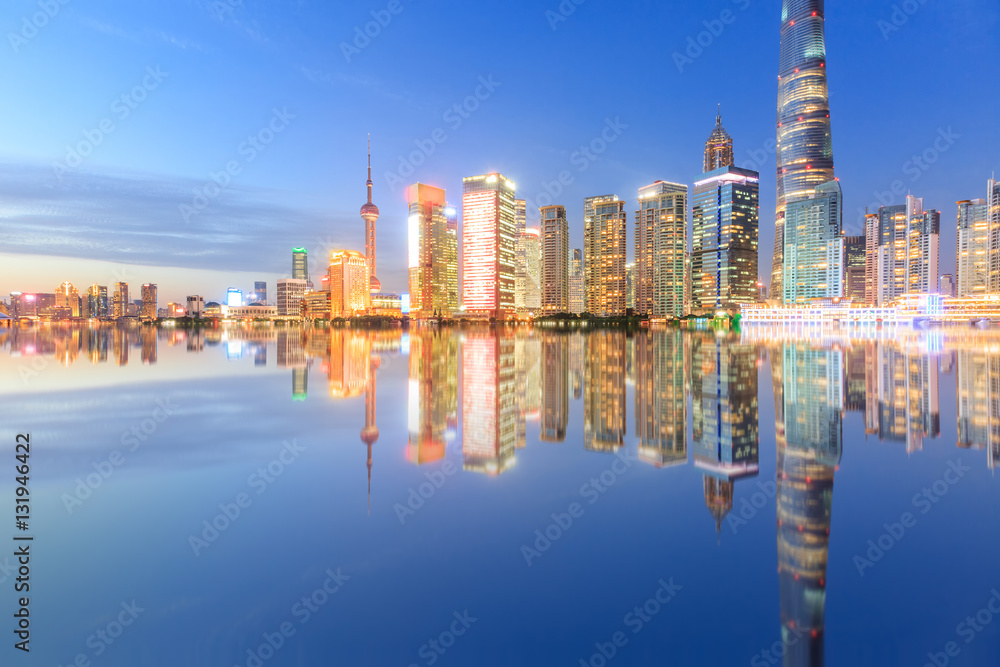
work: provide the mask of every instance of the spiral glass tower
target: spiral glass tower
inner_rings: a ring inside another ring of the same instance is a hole
[[[775,243],[770,294],[781,294],[784,250],[784,224],[786,204],[810,196],[816,186],[834,179],[834,175],[824,32],[824,0],[783,0],[779,63],[777,116],[777,189]]]

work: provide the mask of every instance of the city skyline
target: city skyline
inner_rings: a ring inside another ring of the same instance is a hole
[[[136,9],[99,20],[70,5],[35,40],[21,46],[17,58],[43,68],[41,41],[65,36],[66,49],[80,39],[99,40],[95,60],[126,52],[161,65],[167,76],[159,79],[140,69],[130,77],[118,67],[116,76],[77,84],[91,119],[67,112],[54,119],[43,137],[21,118],[39,102],[21,104],[4,139],[8,197],[14,202],[3,224],[3,261],[21,281],[0,275],[0,292],[50,290],[54,265],[68,269],[57,282],[114,284],[110,272],[129,269],[131,282],[157,282],[166,301],[263,278],[272,283],[287,276],[281,257],[262,254],[260,245],[305,246],[316,256],[333,247],[364,248],[363,229],[349,201],[356,202],[368,131],[373,133],[373,176],[382,208],[380,277],[387,291],[405,292],[405,245],[393,233],[405,228],[404,186],[420,180],[454,192],[463,174],[501,171],[518,184],[518,196],[528,199],[528,223],[537,224],[537,207],[548,195],[544,187],[566,169],[573,181],[548,203],[566,205],[571,247],[582,247],[582,198],[591,192],[627,192],[660,178],[684,182],[701,168],[703,145],[717,103],[727,106],[726,129],[734,140],[735,166],[744,166],[754,151],[762,152],[761,210],[769,211],[773,159],[773,53],[778,22],[778,7],[734,5],[736,19],[697,59],[669,71],[683,91],[737,49],[749,49],[760,62],[745,80],[670,115],[669,124],[690,130],[650,143],[645,138],[656,123],[636,110],[599,102],[562,128],[543,121],[509,133],[515,140],[504,146],[499,128],[486,129],[499,112],[515,121],[534,119],[524,103],[524,89],[532,84],[507,67],[472,75],[468,66],[456,67],[435,98],[463,100],[478,90],[477,109],[456,129],[441,121],[441,105],[403,80],[376,87],[378,98],[349,111],[351,132],[315,132],[328,146],[317,170],[316,142],[309,137],[328,95],[364,85],[331,70],[325,79],[311,67],[294,88],[286,120],[272,115],[283,107],[274,100],[238,114],[240,134],[208,139],[190,130],[173,150],[151,151],[161,131],[173,125],[163,106],[180,111],[199,77],[192,77],[190,58],[216,52],[223,42],[260,59],[259,44],[248,36],[260,22],[248,5],[243,16],[205,17],[204,25],[185,26],[201,38],[152,41],[147,49],[132,39],[156,9]],[[996,96],[987,87],[983,103],[970,110],[943,100],[936,109],[915,109],[891,124],[862,119],[863,96],[915,86],[914,79],[949,65],[965,74],[959,81],[988,81],[978,74],[996,51],[996,8],[986,5],[963,9],[978,18],[974,26],[961,12],[924,7],[904,24],[884,33],[878,8],[849,4],[827,7],[830,100],[837,120],[837,163],[845,198],[844,228],[848,234],[860,233],[859,211],[877,201],[876,192],[890,193],[894,181],[924,197],[926,206],[946,213],[940,244],[945,249],[955,244],[954,201],[983,197],[981,183],[993,173]],[[239,136],[272,123],[281,130],[256,161],[170,238],[159,232],[182,222],[178,209],[238,152]],[[110,112],[117,126],[81,165],[57,177],[51,163],[66,161],[66,145],[80,142],[108,110],[106,101],[146,80],[133,116],[122,119]],[[981,38],[961,40],[984,57],[921,64],[924,57],[900,46],[910,38],[961,22],[965,31],[983,31]],[[563,45],[606,15],[593,4],[552,27],[543,15],[524,14],[517,22],[523,31],[552,35]],[[449,136],[395,189],[386,176],[439,124]],[[369,111],[394,95],[420,98],[428,109],[405,121],[387,122],[388,111]],[[372,67],[396,48],[394,41],[383,37],[341,69]],[[577,146],[601,135],[614,138],[583,172],[571,159]],[[672,29],[665,55],[684,54],[688,38],[703,28],[696,17]],[[96,205],[102,212],[103,228],[80,226],[72,244],[56,230],[65,228],[65,218],[87,219]],[[402,13],[391,26],[402,34],[442,15],[432,11]],[[761,274],[770,263],[771,225],[761,226]],[[31,92],[36,85],[16,70],[7,74],[15,91]],[[870,46],[864,65],[849,49],[858,40]],[[910,159],[925,150],[937,157],[925,170]],[[101,202],[85,194],[96,183],[108,194]],[[940,272],[955,274],[954,259],[945,253]],[[190,273],[209,263],[225,272]],[[194,144],[207,147],[201,159],[192,153]],[[86,261],[53,259],[87,253]],[[572,74],[556,85],[573,86]],[[67,75],[49,72],[57,84]],[[625,85],[633,75],[616,73]],[[327,11],[350,15],[348,7]],[[540,159],[535,143],[550,157]],[[41,248],[53,255],[32,255]]]

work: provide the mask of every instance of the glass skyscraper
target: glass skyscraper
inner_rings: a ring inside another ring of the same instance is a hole
[[[516,224],[514,183],[497,173],[463,178],[462,282],[463,304],[467,314],[501,319],[514,312],[515,272],[515,244]]]
[[[770,294],[782,295],[785,270],[786,204],[810,196],[816,187],[834,179],[829,99],[827,87],[823,0],[783,0],[779,63],[777,119],[777,184],[775,241]]]
[[[757,288],[758,268],[759,174],[753,171],[726,166],[706,173],[703,178],[694,184],[693,221],[693,246],[691,272],[693,312],[702,313],[758,301],[759,293]]]
[[[844,261],[844,239],[842,235],[842,192],[838,181],[832,180],[815,188],[811,197],[788,202],[785,213],[784,256],[782,288],[782,299],[784,303],[802,305],[815,298],[839,297],[843,295]]]
[[[417,182],[406,190],[409,209],[408,228],[408,254],[410,306],[411,317],[424,318],[439,316],[450,316],[456,308],[453,297],[457,292],[457,240],[449,231],[445,190]]]

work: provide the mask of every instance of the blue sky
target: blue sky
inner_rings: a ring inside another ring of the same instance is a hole
[[[372,132],[375,199],[380,208],[378,273],[386,290],[406,292],[404,185],[418,180],[442,187],[460,204],[461,177],[498,170],[516,182],[519,197],[544,204],[545,183],[569,181],[552,201],[567,205],[575,247],[582,244],[582,198],[615,191],[634,206],[637,188],[658,179],[692,183],[701,171],[703,143],[712,127],[717,102],[734,141],[737,165],[758,164],[761,175],[761,274],[769,274],[773,232],[775,111],[780,2],[712,0],[695,4],[590,0],[538,2],[477,3],[388,0],[340,3],[282,0],[9,1],[3,9],[0,53],[0,295],[15,290],[51,291],[60,282],[112,284],[121,274],[133,282],[159,282],[162,303],[196,293],[219,299],[229,285],[248,289],[254,277],[272,282],[290,272],[290,249],[303,244],[316,256],[333,247],[363,248],[363,224],[357,211],[365,199],[366,136]],[[859,213],[897,180],[942,213],[942,273],[954,268],[955,200],[985,196],[986,179],[1000,168],[996,74],[1000,56],[1000,4],[993,0],[952,3],[912,0],[912,5],[853,1],[827,3],[827,47],[835,168],[845,193],[845,228],[859,233]],[[679,67],[674,56],[709,28],[701,52]],[[383,23],[366,43],[355,36],[379,16]],[[939,151],[927,168],[914,167],[912,156]],[[601,135],[614,140],[585,158],[581,146],[601,147]],[[399,171],[414,150],[420,166]],[[89,152],[77,164],[70,149]]]

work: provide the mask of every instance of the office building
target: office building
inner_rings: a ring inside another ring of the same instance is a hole
[[[267,290],[266,281],[255,281],[254,286],[254,292],[251,303],[258,303],[262,305],[267,305]]]
[[[373,283],[370,280],[368,258],[359,252],[350,250],[333,250],[331,254],[328,276],[329,276],[330,310],[331,317],[352,317],[366,314],[371,304],[372,293],[370,288]]]
[[[582,249],[576,248],[571,251],[569,282],[569,311],[577,315],[582,314],[585,310],[585,299],[583,253]]]
[[[939,238],[940,214],[934,210],[924,211],[922,198],[907,196],[905,204],[879,208],[878,288],[877,305],[887,305],[905,294],[931,294],[937,292],[939,275]]]
[[[866,240],[864,236],[845,236],[844,241],[844,260],[845,264],[844,291],[843,296],[850,298],[858,304],[864,303],[866,298],[866,277],[867,265]]]
[[[144,319],[157,319],[157,284],[143,284],[141,290],[142,301],[141,302],[141,311],[140,316]]]
[[[306,248],[301,247],[293,248],[292,255],[292,278],[309,281],[308,260],[308,256]]]
[[[783,292],[782,301],[789,305],[803,305],[816,298],[842,297],[843,293],[844,241],[842,234],[842,192],[838,181],[833,180],[816,187],[810,197],[786,202],[784,213],[784,250],[782,286]]]
[[[955,282],[953,274],[942,274],[939,280],[938,287],[938,293],[946,297],[952,297],[956,296],[955,290],[956,288]]]
[[[58,311],[59,315],[63,317],[80,317],[81,304],[78,290],[68,280],[57,287],[54,294],[55,298],[54,306]]]
[[[228,307],[239,307],[243,306],[243,298],[242,291],[236,288],[228,288],[227,292],[226,305]]]
[[[301,306],[304,296],[308,290],[307,281],[303,279],[280,279],[277,283],[277,312],[279,316],[288,317],[297,317],[301,315]]]
[[[569,311],[569,233],[565,207],[557,205],[540,208],[542,249],[542,309],[545,314],[565,313]]]
[[[449,227],[449,209],[453,219],[456,212],[447,204],[444,189],[418,183],[407,188],[407,198],[409,209],[408,227],[410,316],[419,319],[435,317],[450,317],[457,308],[455,301],[457,293],[457,238]]]
[[[721,309],[734,310],[742,303],[755,303],[758,299],[759,174],[753,171],[727,166],[708,172],[694,184],[694,199],[692,209],[693,245],[691,255],[691,309],[696,314],[712,313]]]
[[[519,234],[516,250],[515,287],[515,309],[519,312],[538,313],[542,307],[541,274],[542,256],[541,233],[539,229],[531,228],[525,228]]]
[[[462,301],[466,315],[505,319],[514,312],[515,263],[515,184],[499,173],[463,178],[462,282]]]
[[[991,248],[992,236],[989,225],[989,207],[985,199],[957,201],[957,297],[974,296],[989,293]]]
[[[625,203],[614,194],[585,198],[584,203],[584,283],[586,312],[599,317],[619,317],[626,315],[625,304],[626,222]]]
[[[988,225],[991,237],[990,244],[990,266],[989,293],[1000,293],[1000,181],[992,178],[987,181],[987,194],[986,198]]]
[[[203,297],[199,295],[193,295],[186,298],[186,313],[188,317],[198,319],[202,318],[205,307],[205,305]]]
[[[115,286],[115,292],[113,298],[113,302],[112,317],[116,319],[128,316],[129,296],[128,284],[124,282],[118,282]]]
[[[109,317],[109,308],[107,287],[94,284],[87,290],[87,316],[93,318],[105,318]]]
[[[875,306],[878,302],[878,286],[879,282],[878,265],[880,238],[879,233],[880,225],[879,221],[880,217],[878,213],[869,213],[866,209],[865,220],[865,295],[864,304],[868,306]]]
[[[777,172],[777,190],[775,224],[775,241],[770,293],[774,297],[785,294],[784,280],[787,273],[784,266],[784,252],[789,245],[785,239],[787,224],[786,206],[789,202],[812,197],[816,187],[835,179],[834,170],[824,32],[825,13],[823,0],[800,0],[796,2],[784,2],[781,20],[778,82],[777,144],[776,152]],[[793,287],[790,293],[797,294],[799,289]]]
[[[635,315],[649,315],[654,318],[682,317],[685,313],[685,263],[687,251],[687,210],[688,186],[664,181],[657,181],[638,190],[639,210],[635,211],[634,255],[636,267],[634,279],[635,307]]]
[[[703,172],[706,173],[734,165],[733,150],[733,140],[721,124],[721,105],[716,118],[716,123],[705,144]]]

